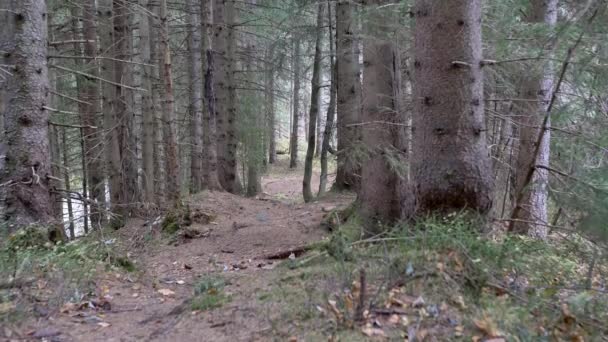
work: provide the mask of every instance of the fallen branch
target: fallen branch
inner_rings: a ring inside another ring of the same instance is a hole
[[[314,248],[310,245],[305,245],[307,246],[302,246],[296,247],[282,251],[277,252],[257,257],[255,259],[277,260],[288,259],[293,253],[297,257],[304,254]]]

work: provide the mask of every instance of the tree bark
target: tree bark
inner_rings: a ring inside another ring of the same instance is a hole
[[[551,131],[547,130],[544,134],[537,156],[535,155],[537,140],[551,96],[553,84],[553,77],[550,63],[546,62],[540,66],[528,68],[522,71],[519,97],[525,100],[515,102],[515,119],[520,131],[519,144],[519,151],[516,162],[515,185],[514,192],[518,197],[521,193],[521,202],[514,203],[513,220],[509,227],[510,231],[521,234],[527,234],[541,239],[545,239],[548,231],[547,222],[548,188],[548,169],[535,167],[539,165],[549,167]],[[532,0],[525,21],[530,24],[543,25],[551,29],[557,24],[557,0]],[[526,184],[526,173],[531,168],[536,168],[530,184]]]
[[[315,140],[316,128],[316,119],[319,114],[319,97],[321,85],[320,84],[321,58],[321,42],[323,34],[323,22],[324,2],[318,2],[316,32],[315,51],[313,65],[313,72],[311,84],[311,100],[308,131],[308,147],[305,161],[303,185],[303,196],[306,203],[313,201],[313,196],[311,188],[312,170],[316,139]]]
[[[160,48],[162,56],[162,62],[161,66],[162,74],[162,80],[164,88],[163,101],[163,136],[165,152],[165,159],[166,181],[167,186],[166,193],[169,206],[174,206],[178,204],[180,197],[180,178],[181,174],[180,169],[180,164],[178,158],[178,151],[176,131],[176,117],[174,107],[175,103],[173,90],[172,67],[171,53],[169,45],[169,29],[167,19],[167,0],[160,0],[160,25],[161,29],[160,40]]]
[[[394,223],[400,219],[401,211],[401,179],[404,173],[406,154],[399,148],[402,126],[405,121],[403,112],[399,111],[397,103],[399,92],[399,61],[393,41],[397,41],[390,27],[395,21],[385,6],[390,1],[380,0],[367,0],[363,2],[367,9],[368,14],[363,43],[364,68],[363,73],[363,82],[362,142],[368,149],[369,159],[362,164],[362,179],[359,198],[361,214],[365,227],[375,234],[380,232],[382,228]]]
[[[290,141],[290,168],[296,168],[298,163],[298,136],[300,116],[299,112],[300,110],[300,52],[300,38],[296,36],[294,39],[292,57],[293,79],[293,114]]]
[[[15,66],[12,70],[13,78],[7,86],[9,97],[4,114],[6,133],[5,139],[7,146],[4,169],[0,171],[0,181],[4,202],[4,220],[9,222],[9,232],[34,223],[50,224],[55,221],[53,216],[49,181],[51,163],[48,130],[49,112],[45,109],[49,100],[49,84],[47,62],[47,9],[45,1],[35,0],[22,0],[16,1],[0,0],[0,8],[11,8],[10,12],[3,12],[2,31],[7,30],[12,31],[7,41],[1,42],[5,57],[8,52],[10,61]]]
[[[195,6],[194,0],[187,0],[186,4],[188,13],[187,16],[189,29],[188,42],[188,51],[190,103],[191,140],[190,183],[190,189],[191,193],[198,193],[202,188],[203,174],[202,170],[203,166],[202,152],[203,118],[203,98],[202,47],[201,48],[202,35],[200,21],[200,13],[196,10],[202,8]]]
[[[236,126],[236,117],[234,76],[236,40],[233,27],[235,16],[234,4],[232,0],[215,0],[213,9],[215,30],[213,43],[216,54],[215,58],[218,72],[215,85],[217,106],[216,119],[218,131],[218,174],[221,185],[227,191],[233,193],[240,193],[242,188],[238,176],[236,157],[237,147]]]
[[[93,229],[99,229],[105,222],[105,217],[102,213],[104,209],[106,201],[102,155],[103,155],[103,141],[101,138],[101,131],[99,117],[101,113],[100,90],[100,84],[98,80],[88,79],[85,83],[82,91],[83,101],[87,103],[82,109],[82,119],[84,140],[85,158],[87,169],[89,196],[92,201],[90,212],[90,220]],[[97,35],[96,14],[97,8],[94,0],[84,0],[83,7],[83,33],[85,42],[84,45],[84,57],[91,58],[90,67],[85,71],[95,77],[99,77],[99,66],[95,60],[97,53]]]
[[[74,240],[75,236],[74,223],[74,218],[72,200],[70,196],[71,189],[70,178],[69,153],[69,147],[67,141],[67,131],[65,127],[63,127],[61,137],[62,141],[63,159],[62,161],[64,181],[64,187],[66,191],[66,195],[65,198],[67,206],[68,214],[68,230],[70,234],[70,239]]]
[[[414,106],[412,151],[413,157],[411,162],[413,183],[416,199],[416,211],[420,216],[434,211],[451,212],[465,209],[485,213],[490,209],[492,202],[491,164],[487,147],[484,119],[483,76],[480,63],[482,59],[481,28],[482,0],[459,0],[449,1],[417,0],[414,9],[415,21],[414,68]]]
[[[268,158],[268,163],[273,165],[276,161],[276,127],[275,98],[275,73],[273,61],[275,55],[274,50],[274,46],[271,46],[267,55],[266,71],[267,85],[266,109],[268,120],[268,137],[269,141]]]
[[[356,33],[356,22],[353,18],[353,6],[350,0],[339,0],[336,4],[336,30],[337,86],[337,126],[338,148],[338,167],[334,189],[341,190],[357,189],[358,183],[357,173],[359,168],[356,156],[356,144],[359,139],[359,134],[355,124],[359,122],[361,109],[361,90],[360,77],[358,48],[355,37]]]
[[[328,0],[327,4],[328,14],[328,28],[330,51],[330,95],[329,93],[330,101],[327,110],[325,126],[320,159],[321,169],[318,196],[322,196],[326,192],[328,171],[328,162],[327,158],[332,138],[336,106],[337,84],[335,54],[335,43],[334,38],[331,5],[330,1]]]

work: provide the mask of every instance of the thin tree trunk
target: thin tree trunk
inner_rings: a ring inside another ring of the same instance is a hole
[[[356,189],[359,182],[357,176],[359,165],[356,156],[356,145],[359,138],[358,130],[354,125],[360,121],[361,101],[359,59],[356,37],[357,24],[353,16],[353,3],[349,0],[339,0],[336,4],[336,33],[337,83],[337,107],[338,167],[334,188],[338,190]]]
[[[267,99],[266,108],[268,119],[268,137],[269,141],[268,158],[268,164],[274,164],[276,160],[276,129],[275,96],[275,74],[273,62],[274,56],[274,46],[272,46],[266,58],[267,60],[266,68],[267,86]]]
[[[316,139],[315,140],[316,126],[316,119],[319,114],[320,87],[321,57],[321,42],[323,34],[323,21],[324,3],[320,1],[317,6],[317,17],[316,34],[315,51],[313,65],[313,74],[311,84],[311,100],[308,133],[308,147],[305,161],[303,185],[303,193],[304,201],[308,203],[313,200],[313,196],[311,188],[312,170]]]
[[[436,211],[446,212],[459,211],[465,209],[485,213],[492,207],[492,174],[485,133],[482,60],[481,28],[482,0],[457,0],[451,1],[417,0],[415,6],[414,87],[414,108],[412,152],[414,156],[411,161],[413,182],[416,198],[416,212],[421,215]]]
[[[295,36],[294,41],[292,56],[293,82],[293,99],[292,122],[290,138],[290,168],[296,168],[298,161],[298,139],[300,115],[299,116],[300,106],[300,38]]]
[[[62,142],[63,157],[62,164],[64,180],[64,187],[66,191],[66,195],[65,198],[67,206],[68,214],[68,230],[70,234],[70,239],[75,239],[74,222],[74,218],[72,201],[70,195],[71,190],[70,179],[69,152],[69,148],[67,142],[67,131],[65,127],[63,127],[61,136]]]
[[[10,95],[4,114],[6,133],[6,141],[11,144],[6,153],[6,164],[0,175],[4,204],[4,221],[8,221],[10,231],[38,222],[46,224],[55,222],[53,215],[49,179],[51,163],[48,130],[49,113],[45,108],[49,103],[49,84],[47,62],[47,12],[46,1],[32,0],[22,0],[18,1],[0,0],[0,8],[10,8],[12,11],[2,12],[2,25],[10,26],[12,34],[7,41],[0,42],[4,51],[9,51],[11,64],[14,65],[13,78],[7,86]]]
[[[363,77],[365,81],[363,85],[362,142],[368,149],[369,160],[364,161],[362,168],[362,182],[359,197],[362,218],[365,227],[375,234],[380,232],[381,228],[391,224],[401,219],[400,176],[396,171],[405,165],[405,157],[399,147],[404,113],[399,111],[397,104],[399,92],[399,65],[394,44],[395,39],[391,27],[394,21],[384,6],[390,1],[378,0],[367,0],[363,3],[367,7],[368,21],[364,26],[366,30],[363,47],[364,66]]]
[[[203,166],[202,152],[203,118],[203,92],[202,51],[201,44],[202,36],[200,20],[200,13],[196,10],[202,8],[195,6],[194,0],[187,0],[186,4],[188,12],[187,16],[189,29],[188,42],[188,51],[190,103],[190,111],[191,133],[190,189],[191,193],[198,193],[202,188],[203,174],[202,170]]]
[[[328,171],[328,162],[327,158],[329,153],[333,130],[336,105],[337,86],[336,77],[335,47],[333,28],[333,21],[330,0],[327,1],[328,16],[328,27],[330,51],[330,73],[331,77],[330,84],[330,101],[327,110],[325,127],[323,135],[322,147],[320,159],[321,168],[319,188],[318,196],[322,196],[326,192]]]
[[[82,92],[82,100],[87,103],[82,109],[82,119],[84,140],[85,158],[87,169],[89,197],[92,201],[90,212],[90,217],[92,228],[95,229],[100,228],[105,222],[105,216],[101,214],[105,206],[105,191],[103,167],[102,161],[103,149],[103,140],[99,137],[101,136],[98,117],[101,113],[100,90],[100,85],[98,80],[87,80],[84,84]],[[94,0],[83,0],[83,30],[85,42],[84,45],[84,56],[91,59],[90,66],[85,71],[95,77],[99,76],[99,67],[94,58],[97,56],[97,35],[96,14],[97,8]]]
[[[160,48],[162,55],[162,62],[161,66],[164,89],[163,104],[163,135],[165,151],[165,171],[166,169],[167,198],[171,207],[177,205],[180,198],[180,164],[178,158],[178,151],[176,131],[176,118],[174,106],[175,103],[173,89],[171,54],[169,44],[169,29],[167,19],[167,0],[160,0],[160,22],[161,26],[160,43]]]
[[[539,67],[522,69],[520,92],[519,98],[526,100],[515,103],[516,117],[520,132],[519,147],[516,163],[515,186],[514,193],[522,199],[519,203],[515,203],[509,230],[516,233],[529,235],[543,239],[547,237],[548,175],[548,170],[544,168],[537,168],[536,165],[549,166],[551,137],[549,129],[545,132],[537,155],[535,155],[537,140],[551,96],[551,92],[553,84],[553,76],[551,72],[551,65],[547,62]],[[557,24],[557,0],[532,0],[525,22],[532,24],[544,23],[545,27],[552,28]],[[527,170],[535,168],[531,183],[526,183]]]

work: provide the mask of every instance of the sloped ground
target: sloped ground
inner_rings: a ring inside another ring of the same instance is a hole
[[[131,222],[121,233],[122,238],[116,244],[128,250],[132,259],[136,260],[136,273],[105,273],[95,283],[97,302],[92,301],[94,308],[85,308],[65,304],[60,312],[50,312],[48,317],[28,322],[15,331],[7,332],[14,338],[19,337],[44,339],[54,341],[123,341],[146,340],[171,341],[237,341],[268,340],[272,334],[270,318],[274,310],[271,304],[262,303],[258,297],[269,290],[270,282],[277,279],[276,262],[266,260],[267,256],[321,240],[328,232],[320,226],[323,215],[332,208],[349,204],[354,197],[347,195],[331,194],[319,202],[304,205],[299,199],[301,181],[295,173],[264,179],[265,192],[260,198],[250,199],[224,193],[203,193],[187,199],[192,212],[202,212],[213,217],[212,222],[205,224],[194,224],[189,228],[203,233],[201,237],[169,244],[164,240],[154,238],[158,229],[138,220]],[[220,307],[205,311],[193,311],[191,301],[195,288],[200,281],[219,278],[227,284],[222,290],[226,300]]]

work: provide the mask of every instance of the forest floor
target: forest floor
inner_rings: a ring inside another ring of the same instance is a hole
[[[205,192],[186,198],[180,216],[169,221],[169,216],[130,220],[127,226],[115,232],[101,231],[65,245],[19,247],[0,254],[0,341],[305,341],[366,341],[371,340],[418,341],[599,341],[608,339],[608,261],[598,257],[591,242],[581,236],[552,233],[549,243],[507,234],[499,226],[481,235],[478,222],[458,215],[421,220],[415,227],[403,223],[378,236],[363,239],[356,213],[347,221],[354,194],[329,192],[313,203],[304,204],[301,199],[301,170],[289,170],[283,159],[263,179],[263,194],[253,199],[229,194]],[[26,234],[9,239],[9,245],[23,244]],[[25,280],[20,284],[2,282],[7,276]]]
[[[200,237],[169,242],[153,232],[159,228],[142,220],[133,220],[119,232],[118,236],[107,241],[117,248],[127,250],[136,270],[130,273],[119,270],[99,273],[91,281],[94,285],[94,294],[78,303],[67,303],[58,311],[37,308],[42,312],[40,317],[19,322],[14,331],[7,328],[3,333],[16,339],[27,338],[55,341],[127,341],[142,340],[177,341],[247,341],[263,339],[273,335],[272,321],[275,310],[272,303],[266,304],[260,301],[280,275],[274,270],[280,261],[267,259],[287,259],[291,253],[284,256],[275,255],[323,239],[329,232],[321,226],[322,217],[335,208],[346,206],[355,198],[350,194],[330,194],[315,203],[303,204],[301,198],[301,171],[285,171],[287,166],[282,164],[276,167],[278,171],[263,178],[263,194],[255,198],[246,198],[226,193],[206,192],[189,197],[186,201],[192,212],[210,216],[212,222],[194,223],[187,229],[201,233]],[[203,311],[193,309],[193,295],[196,287],[207,282],[211,284],[218,281],[222,283],[217,303],[201,303]],[[40,292],[50,297],[58,291],[39,283]]]

